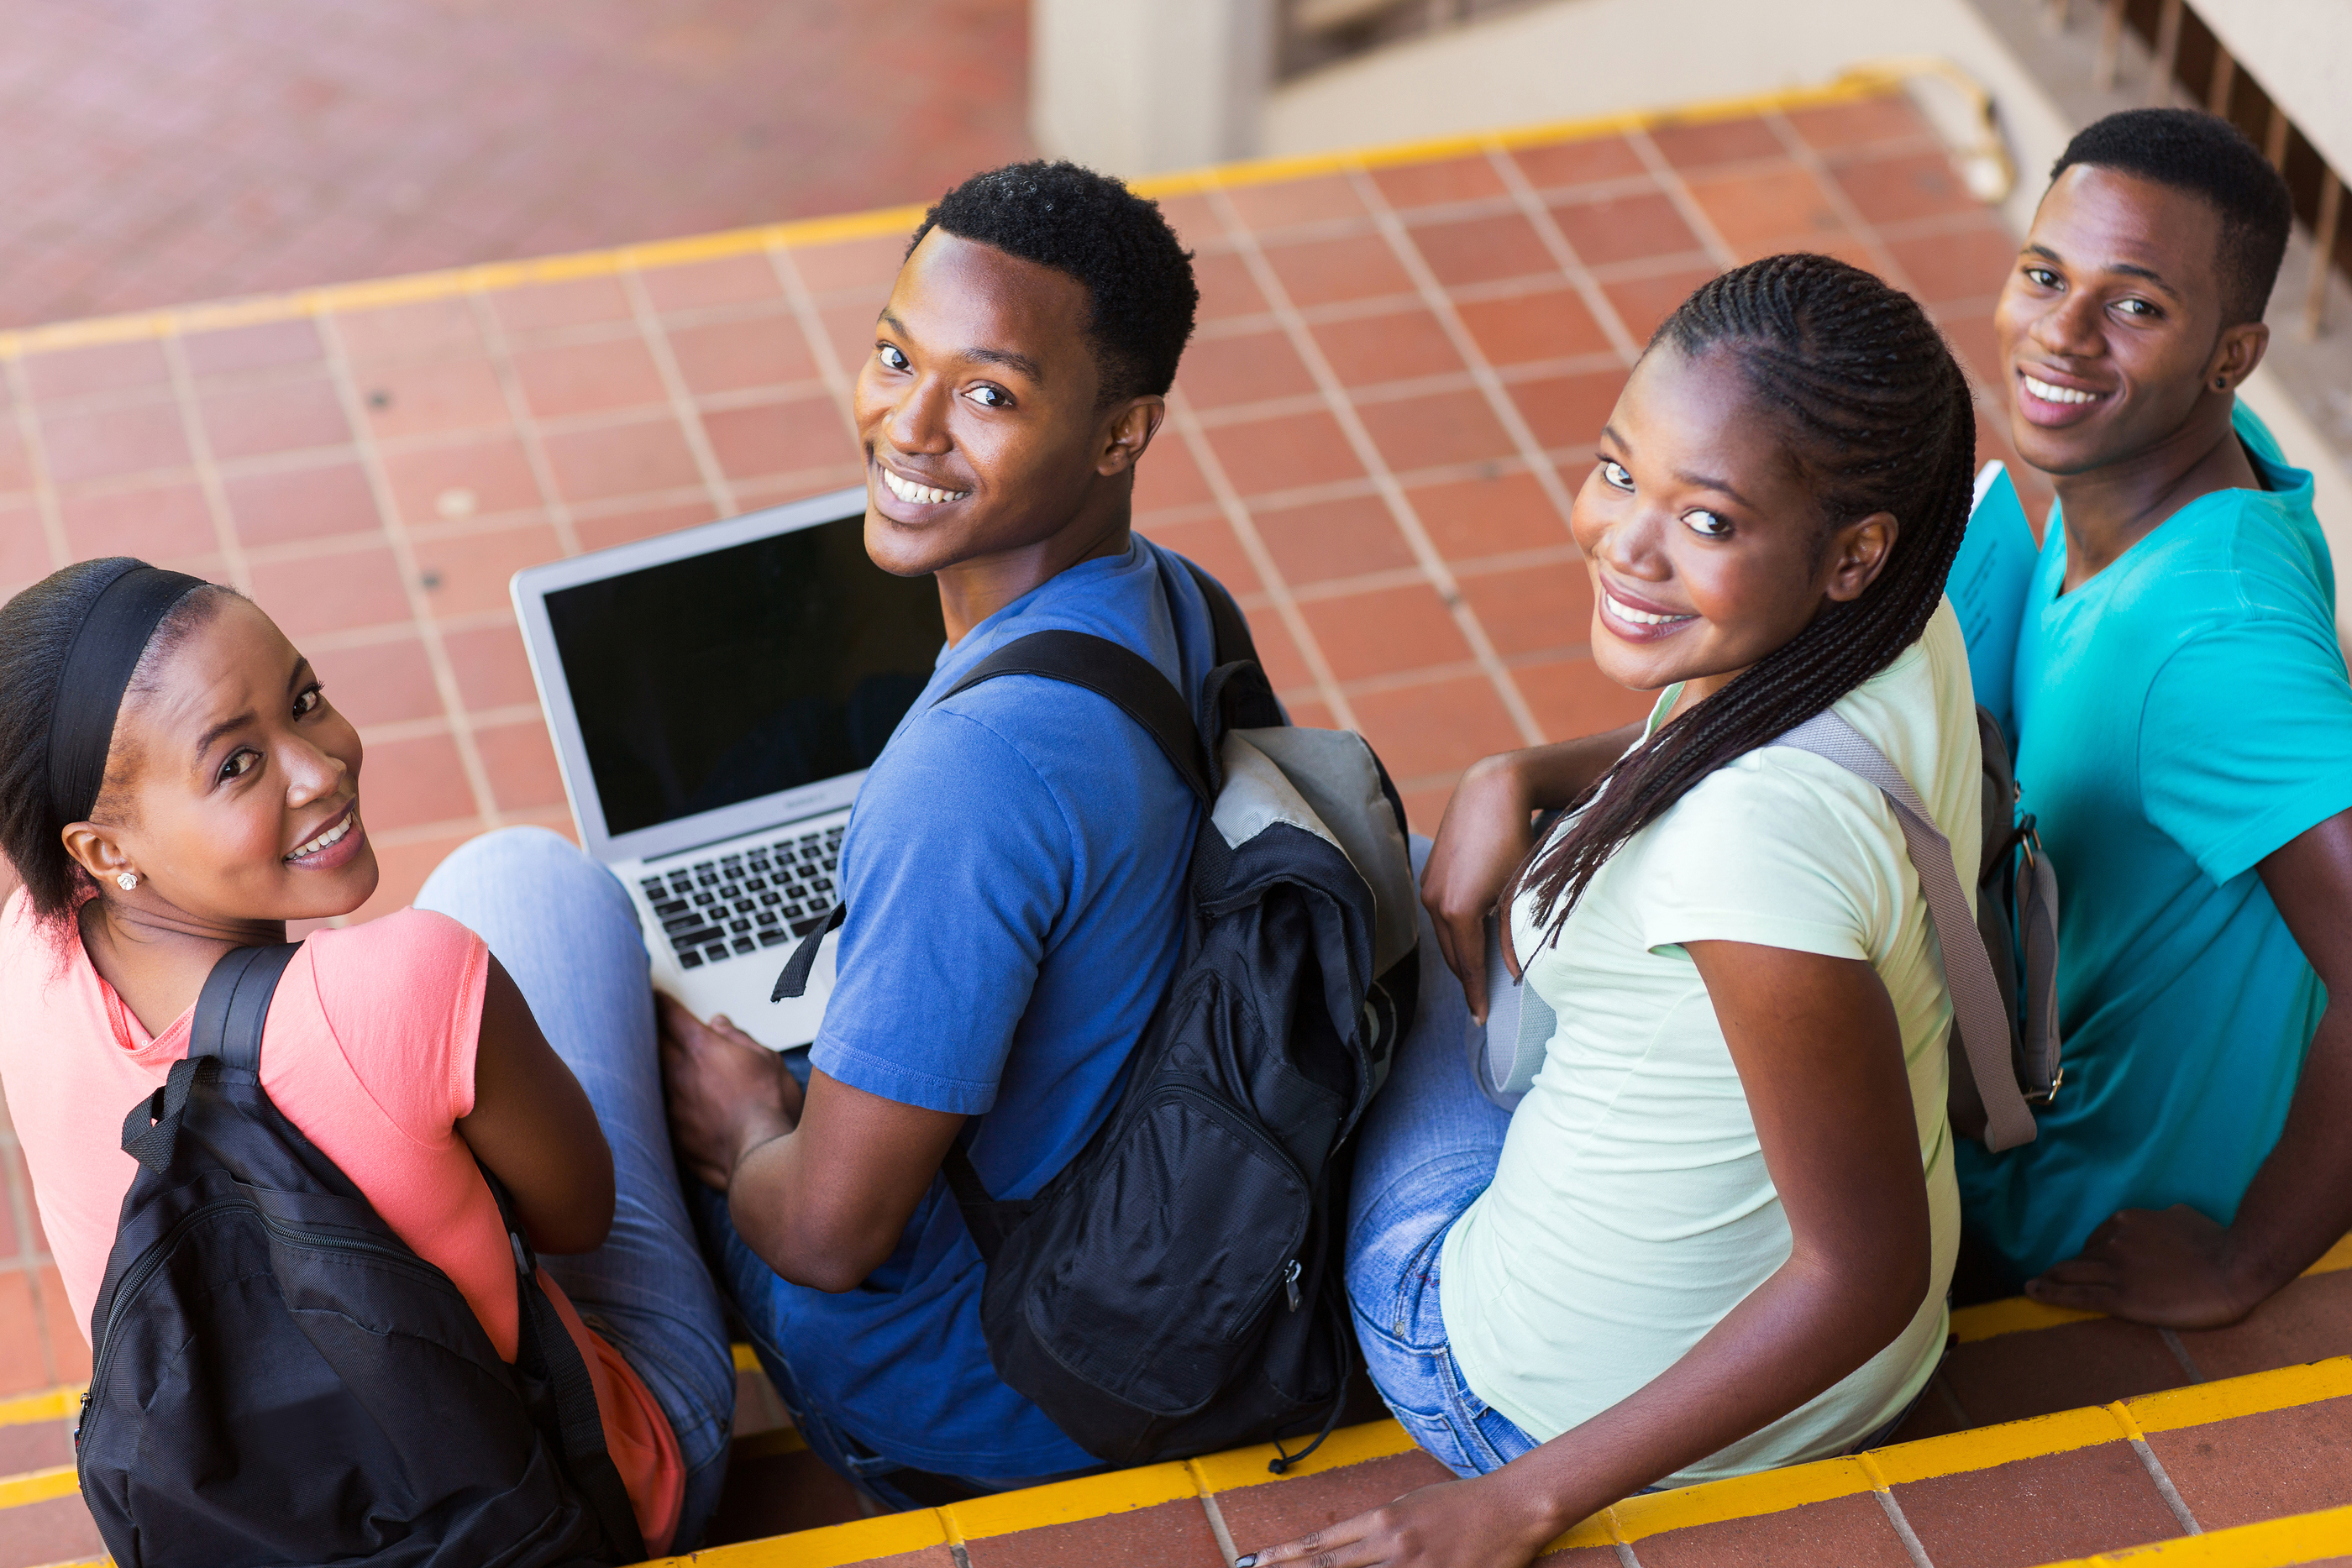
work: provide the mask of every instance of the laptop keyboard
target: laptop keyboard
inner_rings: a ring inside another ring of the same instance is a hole
[[[663,868],[650,868],[640,883],[683,968],[692,969],[773,947],[821,927],[837,900],[837,868],[845,825],[778,840],[772,844]]]

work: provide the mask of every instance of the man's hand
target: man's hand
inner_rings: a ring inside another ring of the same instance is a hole
[[[803,1092],[776,1053],[759,1044],[720,1014],[702,1022],[673,998],[657,993],[656,1005],[662,1069],[674,1148],[696,1177],[717,1191],[727,1192],[734,1168],[751,1149],[794,1130],[802,1110]]]
[[[1507,1467],[1488,1476],[1441,1483],[1412,1491],[1389,1504],[1271,1549],[1241,1557],[1235,1568],[1270,1568],[1277,1563],[1306,1563],[1316,1568],[1368,1568],[1376,1564],[1409,1564],[1415,1568],[1524,1568],[1559,1531],[1547,1510],[1527,1507]]]
[[[2125,1209],[2095,1229],[2078,1257],[2058,1263],[2024,1287],[2031,1299],[2055,1306],[2095,1312],[2159,1327],[2201,1329],[2236,1323],[2262,1300],[2263,1292],[2248,1292],[2235,1281],[2231,1230],[2185,1204],[2163,1210]]]

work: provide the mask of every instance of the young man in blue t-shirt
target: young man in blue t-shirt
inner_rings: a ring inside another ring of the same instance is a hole
[[[855,412],[868,473],[867,551],[894,574],[936,576],[949,639],[932,678],[866,776],[846,835],[837,974],[803,1093],[773,1056],[717,1018],[705,1024],[666,1003],[664,1071],[680,1157],[719,1197],[700,1194],[706,1239],[768,1368],[818,1454],[889,1504],[915,1507],[1092,1468],[1097,1462],[993,1373],[980,1324],[982,1263],[939,1173],[947,1149],[974,1117],[968,1154],[992,1194],[1028,1197],[1072,1159],[1111,1109],[1128,1060],[1180,960],[1196,800],[1143,730],[1100,695],[1038,676],[1005,676],[940,700],[974,664],[1010,640],[1046,628],[1083,630],[1140,653],[1196,700],[1214,657],[1207,605],[1181,561],[1129,531],[1134,470],[1158,429],[1198,299],[1188,256],[1153,204],[1074,165],[1030,163],[978,175],[945,196],[919,226],[858,375]]]
[[[2000,1155],[1963,1142],[1958,1169],[1971,1245],[2006,1285],[2045,1301],[2180,1328],[2232,1322],[2296,1276],[2352,1224],[2352,693],[2336,635],[2333,566],[2313,512],[2314,486],[2234,396],[2267,346],[2263,317],[2292,220],[2284,182],[2234,128],[2208,115],[2163,109],[2116,114],[2080,133],[2061,158],[1996,312],[2018,452],[2058,491],[2024,614],[2013,688],[2021,798],[2060,881],[2064,1082],[2032,1143]]]

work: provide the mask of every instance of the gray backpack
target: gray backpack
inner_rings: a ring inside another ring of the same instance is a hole
[[[1955,1016],[1950,1049],[1949,1111],[1954,1129],[1999,1151],[2034,1140],[2037,1131],[2029,1104],[2050,1103],[2063,1080],[2056,997],[2058,897],[2054,876],[2038,841],[2033,818],[2016,819],[2018,792],[2004,736],[1980,706],[1977,714],[1983,755],[1983,832],[1975,941],[1964,935],[1971,924],[1948,844],[1906,779],[1874,745],[1832,711],[1825,711],[1773,742],[1818,754],[1880,789],[1894,807],[1943,953]],[[1487,926],[1487,1022],[1470,1025],[1466,1045],[1473,1079],[1496,1103],[1512,1108],[1531,1084],[1558,1023],[1552,1009],[1511,976],[1502,958],[1498,925],[1491,915]]]

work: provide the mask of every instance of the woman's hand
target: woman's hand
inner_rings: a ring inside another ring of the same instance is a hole
[[[1308,1563],[1315,1568],[1367,1568],[1375,1564],[1412,1565],[1415,1568],[1524,1568],[1561,1530],[1551,1509],[1531,1505],[1509,1466],[1488,1476],[1441,1483],[1412,1491],[1386,1505],[1274,1548],[1240,1557],[1235,1568],[1268,1568],[1278,1563]]]
[[[1420,895],[1431,916],[1444,961],[1462,982],[1472,1018],[1483,1024],[1487,1008],[1484,921],[1495,909],[1509,880],[1532,846],[1532,801],[1517,763],[1523,753],[1507,753],[1483,758],[1466,772],[1448,803],[1421,878]],[[1515,977],[1520,970],[1507,938],[1503,952]]]
[[[1423,873],[1420,894],[1433,919],[1443,956],[1463,985],[1473,1019],[1484,1022],[1486,1011],[1484,919],[1493,911],[1533,844],[1533,813],[1568,807],[1636,742],[1641,727],[1633,724],[1610,732],[1489,757],[1470,768],[1449,801]],[[1506,928],[1503,952],[1515,978],[1521,972]]]
[[[674,1148],[696,1177],[717,1191],[727,1192],[735,1167],[749,1150],[794,1130],[803,1106],[803,1092],[779,1056],[734,1026],[722,1014],[702,1022],[673,998],[657,994],[656,1004],[662,1070]]]

